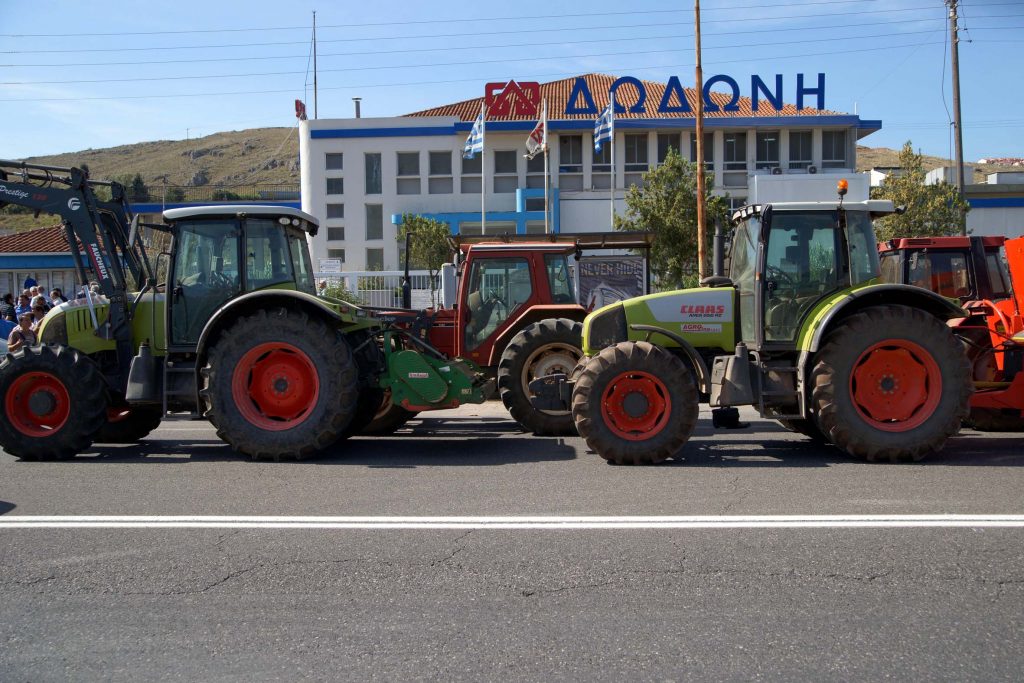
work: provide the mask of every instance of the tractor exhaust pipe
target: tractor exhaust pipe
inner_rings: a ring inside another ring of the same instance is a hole
[[[717,277],[724,276],[724,241],[725,237],[721,228],[721,220],[717,217],[714,221],[713,250],[713,275]]]

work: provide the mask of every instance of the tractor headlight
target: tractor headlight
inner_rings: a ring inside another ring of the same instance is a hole
[[[599,310],[586,318],[584,325],[584,333],[585,353],[591,355],[606,347],[611,346],[619,342],[628,340],[624,307],[620,303],[616,303]]]

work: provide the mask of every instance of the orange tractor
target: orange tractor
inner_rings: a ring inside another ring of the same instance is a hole
[[[1009,239],[999,236],[960,237],[899,238],[880,244],[881,277],[888,282],[916,285],[959,301],[969,316],[950,323],[967,346],[974,370],[975,392],[971,400],[970,422],[978,429],[987,431],[1024,430],[1024,237]]]

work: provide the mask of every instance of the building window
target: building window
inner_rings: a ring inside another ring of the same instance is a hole
[[[430,151],[429,156],[428,194],[453,194],[452,162],[452,151]]]
[[[345,241],[345,227],[327,227],[327,241]]]
[[[593,151],[592,163],[591,188],[597,190],[611,189],[611,156],[612,146],[608,144],[603,144],[600,152]]]
[[[822,154],[822,164],[823,168],[843,168],[847,167],[846,132],[844,129],[839,131],[823,131],[822,136],[823,145]]]
[[[397,152],[397,170],[396,189],[398,195],[420,194],[420,161],[418,152]]]
[[[328,203],[326,206],[326,219],[344,219],[344,204],[338,203]]]
[[[562,190],[583,190],[583,178],[582,153],[583,137],[576,135],[559,136],[559,185]]]
[[[545,176],[544,177],[545,167],[545,155],[541,153],[527,160],[526,177],[526,187],[531,188],[540,189],[544,188]]]
[[[465,194],[480,194],[482,185],[481,176],[482,163],[481,159],[482,155],[478,154],[472,158],[468,159],[463,156],[462,161],[461,192]]]
[[[382,194],[381,153],[367,153],[365,156],[365,183],[366,187],[365,194]]]
[[[344,193],[344,178],[326,178],[326,193],[329,195],[339,195]]]
[[[648,134],[625,134],[625,170],[624,182],[625,186],[635,185],[640,186],[643,180],[643,173],[649,169],[648,144]]]
[[[326,170],[343,170],[343,153],[327,153],[326,156],[325,166]]]
[[[724,136],[724,170],[746,170],[746,133],[726,133]]]
[[[383,239],[383,207],[379,204],[365,204],[366,216],[366,240],[379,240]]]
[[[703,151],[704,155],[705,167],[706,171],[713,171],[714,165],[714,146],[713,133],[705,133],[704,138]],[[690,160],[696,164],[697,159],[697,152],[696,148],[697,136],[694,134],[690,136]]]
[[[333,259],[338,259],[344,262],[345,260],[345,249],[332,249],[328,248],[327,251],[327,257]]]
[[[384,269],[384,252],[383,248],[366,248],[366,269],[370,271],[379,271]]]
[[[675,150],[677,154],[681,153],[681,133],[660,133],[657,137],[657,161],[659,165],[665,162],[670,149]]]
[[[518,186],[518,172],[517,163],[518,155],[517,151],[511,150],[499,150],[494,152],[493,156],[494,160],[494,176],[493,187],[495,193],[510,193],[514,192]]]
[[[779,143],[780,131],[766,131],[756,133],[756,154],[755,169],[770,169],[779,167]]]
[[[812,131],[789,131],[789,158],[788,165],[789,169],[805,169],[812,165],[813,160],[812,153]]]

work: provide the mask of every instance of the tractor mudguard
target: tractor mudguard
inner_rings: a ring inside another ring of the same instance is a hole
[[[944,320],[967,317],[967,313],[955,302],[929,290],[909,285],[887,283],[868,285],[827,298],[818,304],[807,317],[799,338],[798,348],[805,353],[814,353],[819,349],[826,334],[838,320],[864,308],[874,305],[889,305],[900,304],[925,310],[931,314]]]

